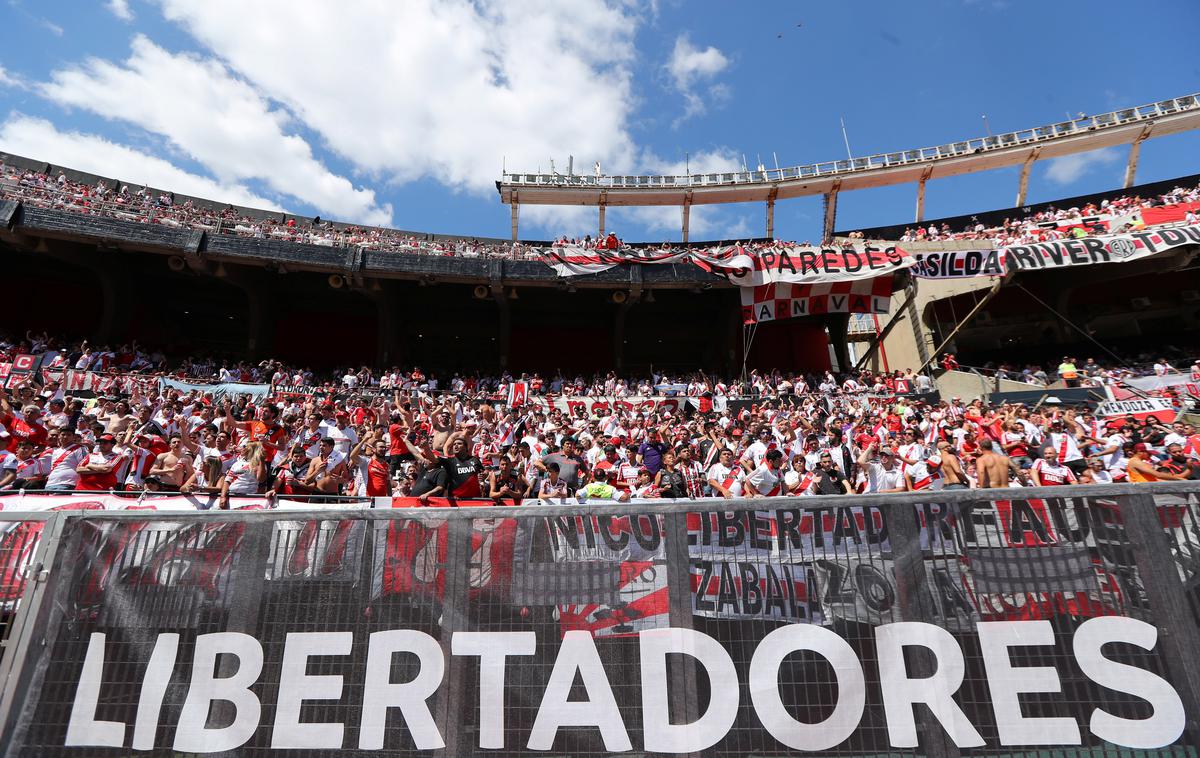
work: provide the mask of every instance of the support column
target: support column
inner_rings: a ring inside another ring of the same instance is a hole
[[[691,192],[686,193],[684,204],[682,208],[682,243],[687,244],[689,240],[690,208],[692,196]]]
[[[403,301],[396,294],[396,283],[389,280],[373,280],[363,291],[375,305],[377,313],[377,330],[376,363],[382,367],[400,363],[400,351],[397,344],[399,327],[402,320],[399,311]]]
[[[598,239],[604,239],[606,232],[606,218],[607,196],[607,191],[601,192],[601,193],[598,205],[599,229]]]
[[[504,297],[504,288],[492,287],[492,300],[496,301],[496,307],[498,312],[496,321],[498,328],[496,339],[500,353],[500,368],[509,368],[509,339],[512,334],[512,327],[511,308],[508,297]]]
[[[1127,189],[1134,185],[1137,166],[1140,154],[1140,147],[1142,142],[1149,137],[1153,127],[1153,121],[1145,126],[1140,134],[1131,144],[1125,175],[1124,183],[1123,187]]]
[[[837,196],[840,190],[841,180],[836,180],[833,184],[831,190],[824,195],[824,212],[823,235],[822,244],[832,239],[836,221]]]
[[[925,189],[927,181],[931,175],[933,167],[931,164],[925,168],[918,182],[918,188],[915,220],[918,224],[923,221],[924,215]]]
[[[513,192],[511,198],[511,238],[513,242],[517,242],[519,238],[518,233],[519,205],[517,192]]]
[[[617,305],[614,318],[613,337],[613,358],[616,371],[621,372],[624,367],[624,337],[627,314],[633,303],[633,299],[631,298]]]
[[[766,237],[769,239],[774,239],[774,219],[775,203],[777,196],[777,188],[772,188],[768,195],[766,202]]]
[[[1018,192],[1014,207],[1021,207],[1025,205],[1027,193],[1028,181],[1032,164],[1038,159],[1041,151],[1041,145],[1033,148],[1023,165],[1020,174]]]
[[[839,372],[846,372],[851,370],[851,363],[849,359],[848,342],[848,332],[849,314],[831,314],[825,318],[830,340],[838,365],[836,369]]]

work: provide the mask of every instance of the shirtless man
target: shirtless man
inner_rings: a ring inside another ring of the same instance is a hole
[[[941,470],[944,484],[943,489],[955,490],[969,488],[969,481],[958,458],[954,453],[952,444],[945,440],[939,440],[937,446],[941,460]]]
[[[981,488],[1004,488],[1009,486],[1009,476],[1014,466],[1008,457],[999,454],[995,451],[993,442],[989,439],[982,439],[979,444],[982,451],[976,461],[978,485]]]
[[[148,476],[157,477],[166,491],[179,491],[183,484],[191,478],[193,473],[192,455],[184,448],[181,435],[177,432],[170,435],[169,442],[170,449],[158,456]]]

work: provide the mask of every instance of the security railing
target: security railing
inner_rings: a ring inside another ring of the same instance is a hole
[[[678,175],[564,175],[556,173],[503,173],[501,183],[515,186],[586,187],[653,190],[764,183],[816,178],[916,164],[1039,143],[1200,109],[1199,94],[1182,97],[1075,119],[1035,128],[982,137],[936,146],[784,168]]]
[[[45,534],[23,569],[26,581],[0,670],[0,753],[43,756],[236,751],[250,757],[295,748],[336,756],[361,751],[589,755],[628,751],[738,756],[820,751],[830,755],[1099,754],[1193,755],[1200,744],[1200,591],[1200,484],[1187,483],[927,492],[893,495],[488,508],[212,513],[115,512],[34,514]],[[3,512],[3,518],[25,523],[27,514]]]

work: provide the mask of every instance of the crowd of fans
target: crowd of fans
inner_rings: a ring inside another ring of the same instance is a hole
[[[416,369],[407,372],[351,370],[314,388],[317,378],[270,361],[251,367],[218,366],[213,378],[271,380],[272,390],[257,400],[248,395],[133,384],[129,392],[94,397],[68,391],[59,383],[21,380],[0,394],[0,490],[98,490],[209,493],[225,508],[233,495],[327,499],[336,495],[408,496],[427,503],[431,498],[559,501],[568,497],[603,499],[807,495],[1200,478],[1200,436],[1190,424],[1099,418],[1083,407],[927,400],[930,379],[913,373],[805,376],[755,372],[742,384],[699,375],[632,380],[610,375],[589,380],[502,376],[487,379],[456,377],[443,384]],[[166,368],[166,357],[132,344],[112,352],[27,334],[25,342],[5,340],[3,352],[54,353],[46,365],[95,370],[118,366],[154,372]],[[662,393],[691,396],[704,402],[666,404],[554,403],[570,396],[617,398]],[[511,408],[505,401],[509,384],[523,380],[530,400]],[[1106,369],[1072,362],[1067,370],[1078,379]]]
[[[447,256],[540,259],[540,249],[519,243],[484,242],[471,239],[436,239],[383,228],[336,225],[320,219],[301,221],[283,214],[249,217],[231,206],[216,208],[194,203],[190,198],[178,203],[174,195],[125,184],[108,188],[103,181],[93,184],[70,181],[61,170],[56,176],[0,165],[0,197],[16,199],[36,206],[210,232],[325,246],[356,246],[393,252]],[[1024,217],[1008,219],[995,228],[977,222],[956,230],[944,223],[906,229],[899,241],[986,240],[999,247],[1080,236],[1121,232],[1142,227],[1141,212],[1148,207],[1200,203],[1200,186],[1191,188],[1177,187],[1161,196],[1146,198],[1133,195],[1065,209],[1050,208]],[[600,238],[560,236],[553,244],[591,249],[615,248],[625,244],[613,233]],[[738,243],[746,251],[753,252],[772,247],[809,246],[811,241],[775,241]],[[1182,220],[1196,224],[1197,212],[1189,209]],[[862,238],[856,231],[850,238]]]
[[[1149,208],[1200,203],[1200,186],[1188,187],[1176,187],[1160,196],[1145,198],[1133,195],[1063,209],[1051,206],[1045,210],[1019,218],[1005,219],[1001,225],[990,227],[978,220],[960,229],[953,229],[946,223],[907,228],[899,242],[963,240],[986,240],[998,247],[1027,244],[1068,238],[1126,232],[1144,227],[1142,212]],[[1196,209],[1187,209],[1180,214],[1182,221],[1191,224],[1197,223]]]
[[[35,206],[137,222],[263,239],[269,239],[324,246],[355,246],[401,253],[469,257],[537,258],[536,254],[519,243],[493,243],[470,239],[435,239],[382,228],[332,224],[317,217],[310,222],[298,220],[285,214],[247,216],[231,206],[216,208],[194,203],[190,198],[178,203],[172,193],[156,193],[145,188],[123,184],[109,188],[103,181],[93,184],[70,181],[61,170],[56,176],[8,167],[0,163],[0,197],[18,200]]]

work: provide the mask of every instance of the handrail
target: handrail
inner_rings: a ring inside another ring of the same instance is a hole
[[[580,186],[602,188],[656,190],[666,185],[684,187],[758,184],[839,175],[935,161],[1049,141],[1088,132],[1111,129],[1162,116],[1200,109],[1200,93],[1130,108],[1126,108],[1039,127],[949,143],[938,146],[876,154],[863,157],[782,168],[679,175],[572,175],[503,171],[501,183],[516,186]]]
[[[1163,481],[1158,482],[951,490],[874,494],[825,495],[806,497],[664,499],[635,504],[591,501],[549,505],[538,504],[453,507],[355,509],[336,512],[336,518],[495,519],[499,518],[558,517],[577,515],[616,516],[638,513],[668,514],[701,511],[739,512],[799,508],[835,508],[855,506],[891,506],[937,504],[955,505],[967,502],[1086,498],[1090,499],[1137,495],[1200,495],[1200,481]],[[62,517],[113,520],[173,520],[195,518],[199,512],[216,521],[330,519],[330,510],[304,509],[236,511],[229,510],[213,511],[65,510],[53,512]],[[0,520],[19,520],[24,511],[1,511]],[[45,511],[27,512],[39,515]]]

